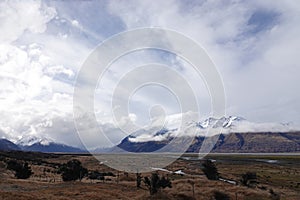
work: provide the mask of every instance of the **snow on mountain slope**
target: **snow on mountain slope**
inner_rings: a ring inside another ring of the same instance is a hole
[[[173,137],[177,137],[188,136],[192,137],[199,136],[212,136],[220,134],[236,133],[257,132],[288,132],[297,130],[298,129],[289,124],[275,123],[257,123],[248,121],[244,118],[235,116],[224,117],[218,118],[220,119],[210,117],[210,118],[203,120],[199,122],[188,121],[184,123],[180,123],[181,116],[178,115],[167,118],[164,128],[160,130],[154,127],[146,129],[142,129],[129,136],[128,139],[131,143],[132,142],[163,141]]]
[[[55,142],[51,139],[44,137],[38,137],[34,135],[26,135],[28,136],[24,136],[15,143],[21,146],[30,146],[34,144],[38,143],[45,146],[50,145],[48,144],[53,143]]]
[[[28,151],[48,152],[84,152],[85,150],[75,147],[70,146],[65,144],[55,142],[54,140],[44,137],[38,137],[34,135],[26,135],[28,136],[24,136],[19,140],[17,142],[18,146],[23,150]]]

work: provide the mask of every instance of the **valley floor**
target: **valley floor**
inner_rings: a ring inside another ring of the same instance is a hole
[[[0,154],[2,160],[8,157],[16,157],[25,159],[30,163],[34,173],[29,179],[25,180],[15,179],[11,171],[6,170],[3,161],[0,162],[0,199],[85,199],[199,199],[208,200],[213,199],[213,193],[217,191],[228,194],[232,200],[279,199],[297,200],[300,199],[300,155],[227,155],[215,154],[209,155],[206,157],[215,160],[216,165],[222,178],[234,181],[239,185],[235,185],[221,181],[212,181],[207,179],[200,168],[201,164],[196,155],[192,154],[186,154],[165,169],[172,171],[181,170],[187,174],[183,176],[177,175],[168,175],[172,180],[172,188],[167,188],[161,191],[156,195],[150,196],[148,191],[143,184],[141,189],[136,189],[135,174],[130,174],[119,172],[102,165],[92,156],[84,155],[74,155],[34,154],[21,152],[22,155],[3,153]],[[108,177],[106,181],[82,179],[82,182],[63,182],[58,174],[53,173],[56,163],[64,163],[74,158],[79,159],[85,168],[106,172],[112,172],[119,175],[118,182],[116,177]],[[256,172],[258,177],[259,185],[254,188],[250,188],[243,186],[239,183],[242,175],[249,171]],[[167,173],[159,170],[159,174]],[[150,176],[147,173],[141,176]],[[194,195],[193,192],[193,183],[194,185]],[[38,159],[39,163],[35,164]]]

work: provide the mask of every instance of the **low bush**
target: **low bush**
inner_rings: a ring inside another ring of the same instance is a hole
[[[15,160],[9,160],[7,163],[7,169],[14,171],[15,171],[15,177],[19,179],[26,179],[30,177],[33,173],[30,166],[29,166],[27,162],[23,163],[19,162]]]

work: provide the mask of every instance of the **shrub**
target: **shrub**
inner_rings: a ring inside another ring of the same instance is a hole
[[[258,182],[257,180],[257,176],[255,172],[248,172],[242,175],[242,179],[241,181],[242,185],[249,187],[254,187],[256,186]]]
[[[29,167],[27,162],[23,163],[21,163],[15,160],[9,160],[7,163],[7,169],[15,171],[15,177],[19,179],[26,179],[30,177],[33,173],[30,166]]]
[[[67,163],[62,165],[60,168],[59,172],[61,173],[63,181],[70,181],[81,180],[87,174],[88,170],[82,166],[81,162],[78,160],[74,159],[67,162]]]
[[[105,178],[105,176],[110,176],[115,177],[116,175],[111,172],[100,172],[97,170],[93,171],[90,171],[88,174],[88,178],[92,180],[104,180]]]
[[[217,169],[214,163],[210,160],[206,160],[202,165],[203,166],[202,170],[206,176],[209,180],[219,180],[219,174]]]
[[[93,171],[89,172],[88,177],[89,179],[94,180],[104,180],[106,175],[106,173],[101,173],[96,170],[97,171]]]
[[[152,195],[158,192],[158,190],[162,188],[163,189],[167,187],[171,188],[171,181],[167,178],[163,177],[165,176],[159,177],[158,173],[152,173],[151,178],[148,177],[144,177],[143,181],[148,188],[150,193],[150,195]]]

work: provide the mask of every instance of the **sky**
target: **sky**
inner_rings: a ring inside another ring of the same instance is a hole
[[[300,57],[300,3],[292,0],[280,1],[269,0],[261,1],[257,0],[249,1],[228,0],[222,1],[191,1],[168,0],[157,3],[149,0],[137,1],[55,1],[11,1],[0,1],[0,137],[16,141],[31,136],[50,138],[55,141],[81,147],[82,145],[73,121],[73,94],[77,76],[84,62],[97,46],[110,37],[123,31],[147,27],[159,27],[176,31],[194,40],[204,49],[214,63],[222,78],[226,97],[226,115],[240,116],[252,122],[270,122],[291,123],[300,126],[300,95],[299,91]],[[113,144],[101,143],[97,146],[107,146],[118,143],[125,135],[117,131],[111,112],[111,99],[114,89],[122,77],[136,67],[150,63],[158,63],[169,66],[189,81],[195,91],[202,118],[210,116],[210,97],[203,80],[194,74],[191,65],[172,53],[160,50],[144,49],[123,56],[111,64],[110,68],[99,81],[95,91],[95,114],[98,122]],[[129,104],[129,114],[123,119],[125,123],[136,123],[141,126],[148,124],[151,116],[163,113],[169,117],[180,113],[180,105],[171,91],[157,85],[150,85],[138,89],[131,97]],[[180,83],[163,73],[153,73],[139,76],[160,77],[168,82],[180,86]],[[131,84],[131,79],[123,85],[124,89]],[[181,97],[186,94],[182,90]]]

